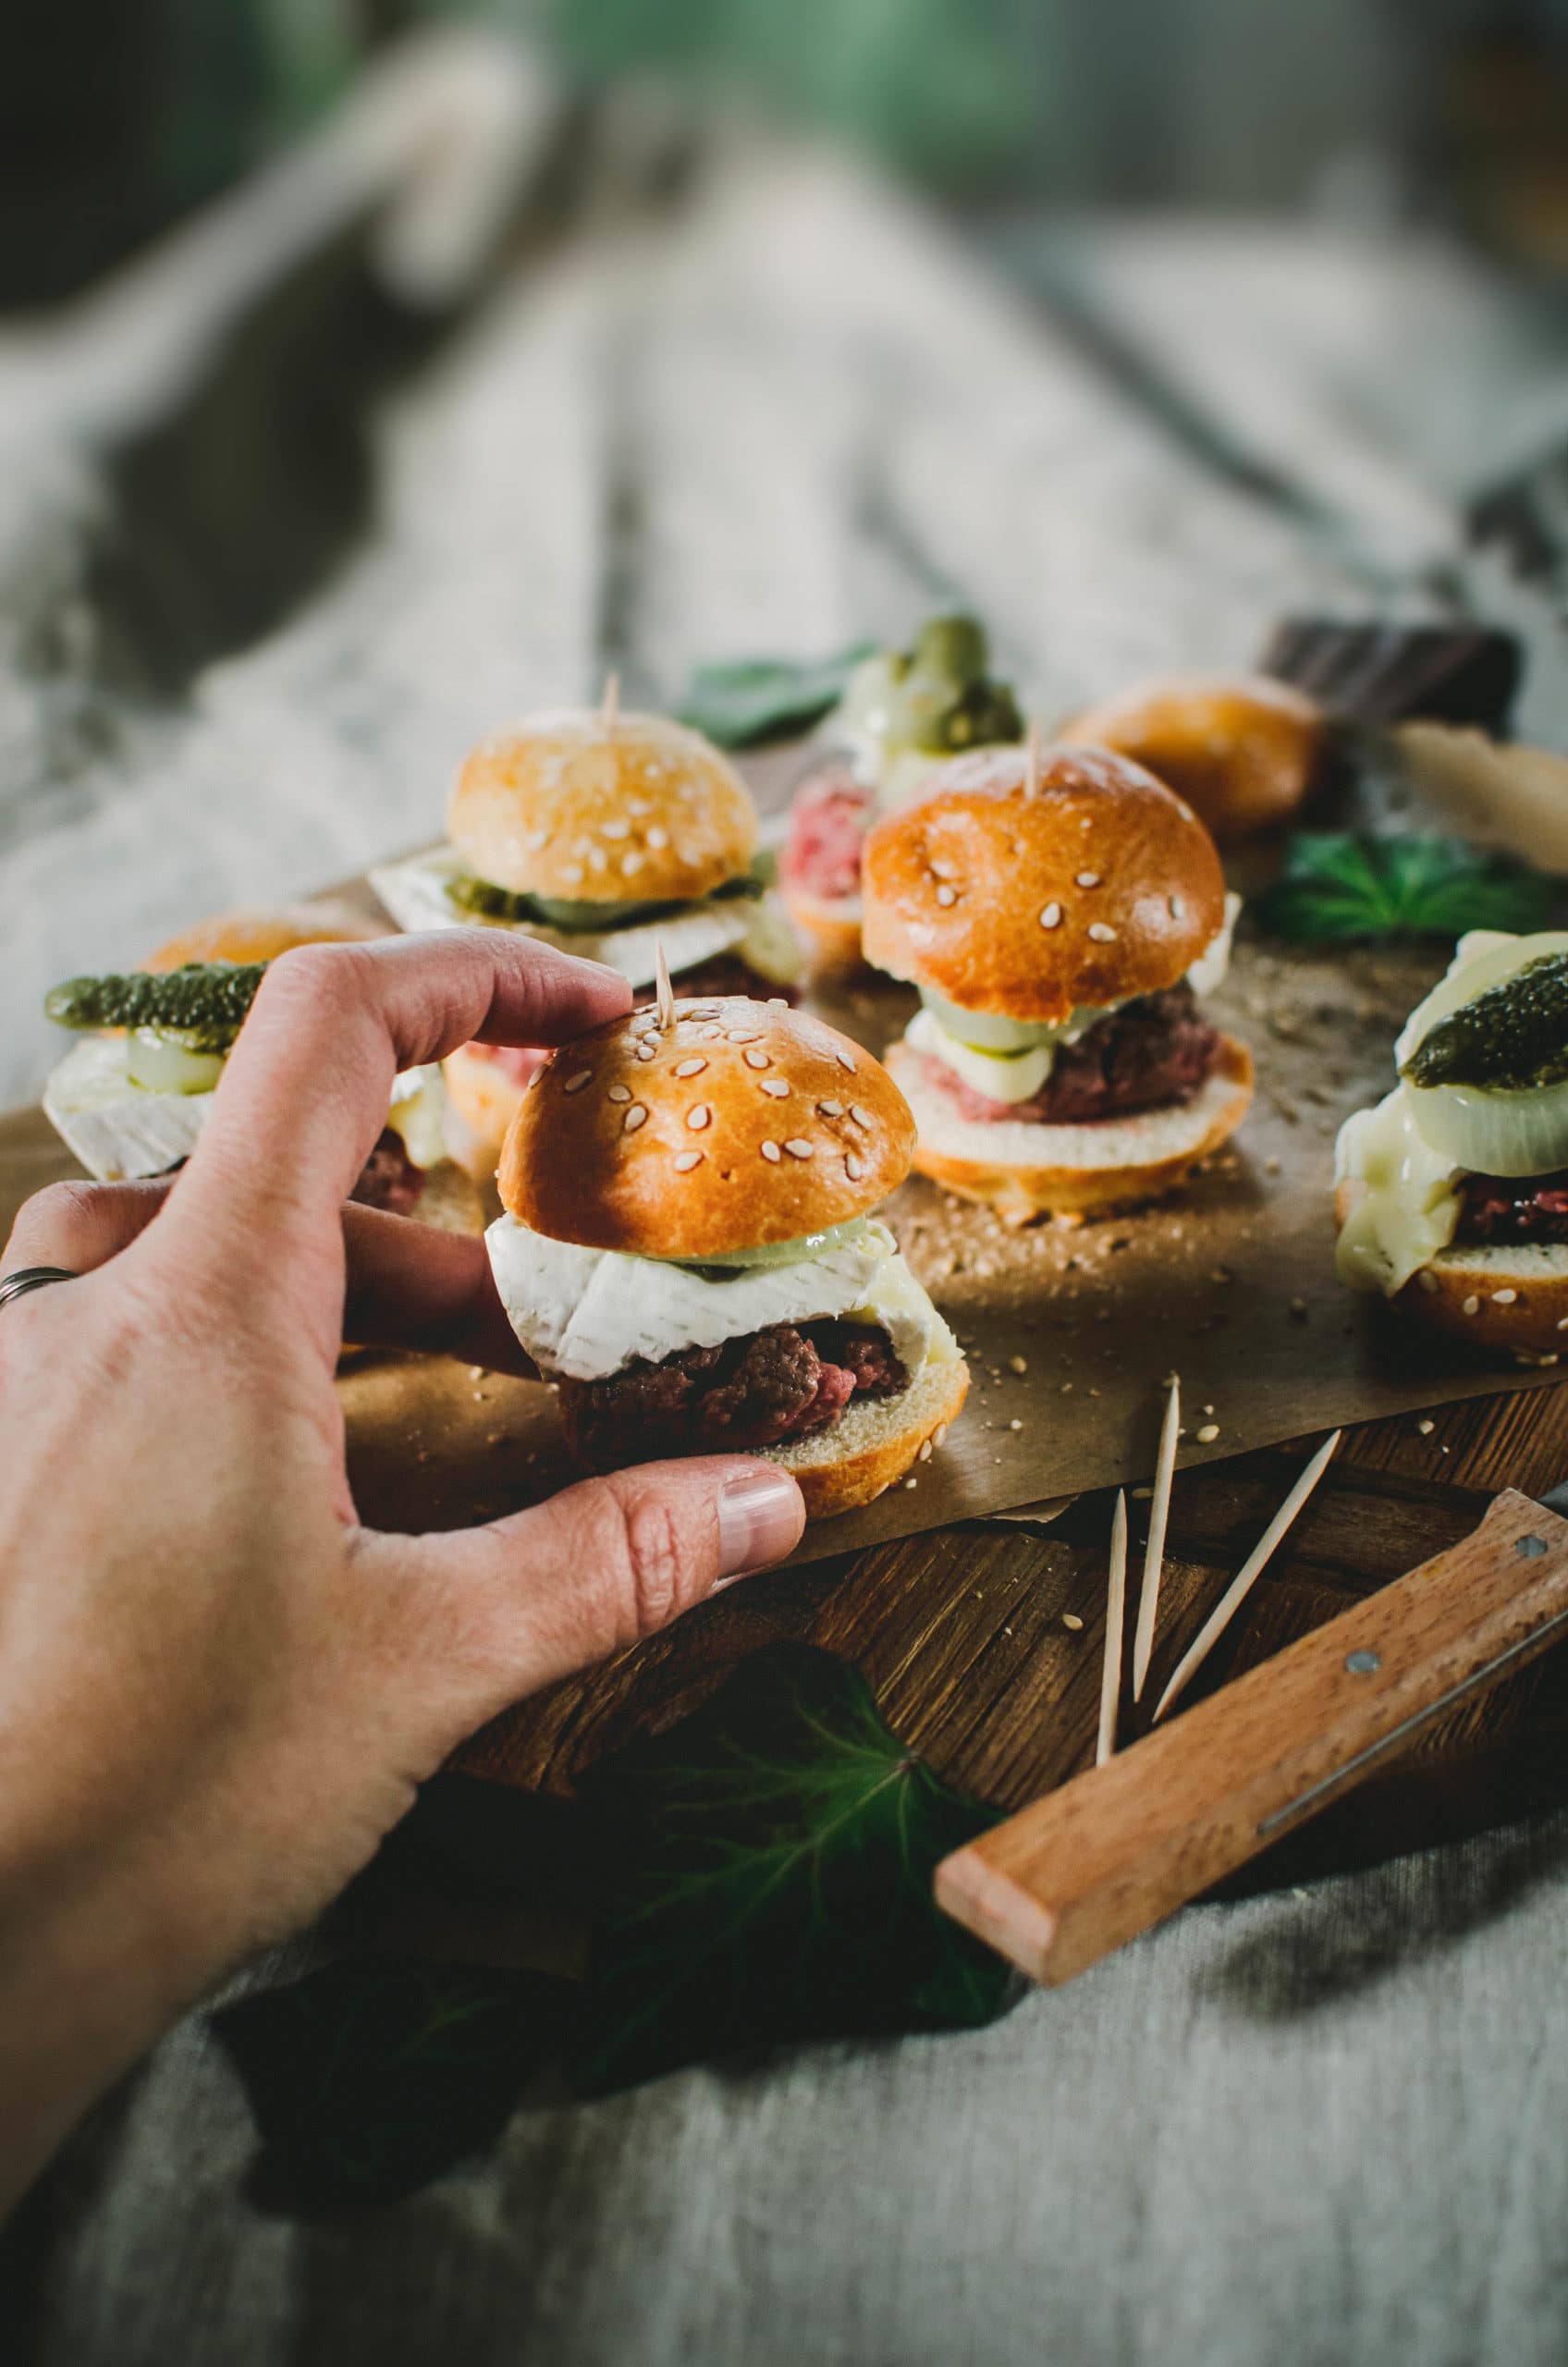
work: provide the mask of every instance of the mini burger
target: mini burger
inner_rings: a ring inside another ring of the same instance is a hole
[[[1222,847],[1232,847],[1292,822],[1320,777],[1328,747],[1328,723],[1322,708],[1297,689],[1266,677],[1170,676],[1142,681],[1072,717],[1059,733],[1064,742],[1103,745],[1132,758],[1186,800]]]
[[[1393,1298],[1404,1313],[1483,1348],[1556,1360],[1568,1336],[1568,934],[1553,932],[1520,937],[1476,930],[1461,939],[1448,975],[1413,1013],[1396,1045],[1400,1082],[1378,1107],[1353,1114],[1339,1133],[1336,1161],[1337,1268],[1351,1288]]]
[[[667,1002],[606,1024],[552,1054],[526,1094],[505,1144],[498,1179],[505,1213],[486,1236],[498,1294],[521,1343],[543,1373],[557,1381],[567,1439],[583,1466],[604,1471],[652,1457],[731,1451],[760,1452],[795,1474],[814,1516],[868,1502],[940,1441],[964,1402],[969,1372],[952,1336],[874,1210],[908,1172],[915,1129],[900,1093],[877,1061],[827,1026],[776,1001],[715,996]]]
[[[1253,1065],[1245,1049],[1206,1018],[1201,1000],[1223,980],[1234,913],[1211,838],[1185,803],[1135,765],[1100,749],[989,750],[948,765],[917,803],[881,821],[867,840],[864,867],[866,959],[918,988],[923,1007],[887,1060],[918,1122],[917,1170],[961,1196],[995,1206],[1011,1223],[1047,1211],[1079,1215],[1147,1199],[1168,1190],[1235,1130],[1250,1104]]]
[[[169,1173],[190,1157],[207,1115],[223,1067],[268,962],[297,946],[370,939],[383,934],[348,907],[325,902],[223,915],[170,939],[140,972],[74,978],[53,990],[44,1002],[47,1016],[81,1037],[48,1078],[43,1098],[44,1112],[80,1164],[101,1182]],[[433,1062],[404,1073],[396,1079],[386,1125],[351,1196],[358,1201],[453,1231],[481,1233],[484,1209],[474,1181],[447,1153],[446,1096],[440,1067]]]
[[[664,717],[620,711],[612,698],[601,709],[544,712],[480,745],[463,764],[447,807],[448,843],[432,852],[371,872],[377,894],[400,926],[413,931],[474,923],[519,931],[617,970],[643,997],[651,991],[660,945],[671,970],[699,992],[778,993],[799,975],[802,950],[758,860],[756,816],[744,783],[724,754],[701,734]],[[496,1151],[541,1053],[471,1044],[446,1063],[453,1103],[482,1145]]]
[[[1023,739],[1023,722],[1011,688],[991,677],[986,635],[974,619],[954,615],[927,622],[911,651],[884,651],[862,660],[824,730],[839,752],[815,767],[794,794],[780,866],[780,882],[789,914],[826,968],[851,968],[862,959],[860,860],[865,836],[878,816],[917,795],[934,768],[955,753]]]

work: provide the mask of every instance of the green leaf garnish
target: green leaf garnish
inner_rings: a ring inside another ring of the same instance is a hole
[[[393,1958],[350,1958],[324,1968],[291,1984],[244,1998],[213,2016],[213,2028],[243,2083],[263,2149],[251,2181],[255,2199],[268,2206],[306,2214],[395,2201],[493,2142],[509,2117],[527,2081],[553,2045],[569,1983],[540,1972]]]
[[[1263,929],[1295,942],[1344,942],[1425,937],[1456,938],[1477,926],[1528,934],[1545,925],[1551,902],[1551,884],[1537,875],[1457,840],[1429,836],[1371,838],[1343,833],[1303,834],[1290,840],[1280,880],[1252,907]]]
[[[864,642],[821,660],[801,662],[760,658],[710,663],[697,667],[676,711],[680,719],[725,747],[741,747],[806,730],[840,701],[855,665],[875,653],[876,644]]]
[[[753,1653],[711,1701],[669,1733],[596,1765],[581,1788],[611,1852],[570,2070],[579,2092],[599,2096],[689,2063],[780,2042],[977,2026],[997,2017],[1020,1993],[1011,1968],[934,1907],[930,1883],[937,1860],[997,1821],[997,1813],[954,1792],[888,1729],[860,1671],[821,1649],[786,1644]]]

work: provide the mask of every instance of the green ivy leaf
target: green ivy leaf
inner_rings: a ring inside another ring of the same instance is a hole
[[[782,2042],[979,2026],[1005,2011],[1020,1992],[1010,1968],[935,1907],[930,1883],[937,1860],[997,1821],[997,1813],[950,1790],[888,1728],[859,1670],[826,1650],[790,1643],[755,1652],[709,1703],[670,1732],[595,1766],[581,1787],[610,1853],[570,2070],[579,2093],[600,2096],[689,2063]]]
[[[350,1958],[325,1967],[291,1984],[244,1998],[213,2016],[213,2028],[242,2081],[263,2148],[251,2182],[255,2200],[263,2206],[306,2214],[381,2205],[399,2199],[496,2140],[535,2068],[555,2045],[570,1984],[540,1972],[395,1958]]]
[[[1270,933],[1296,942],[1341,942],[1415,937],[1456,938],[1477,926],[1526,933],[1544,926],[1553,895],[1549,881],[1501,857],[1488,854],[1461,840],[1426,835],[1381,839],[1329,833],[1295,835],[1288,844],[1281,877],[1253,908],[1259,925]]]
[[[876,644],[862,643],[825,659],[808,662],[754,659],[709,663],[697,668],[677,712],[680,719],[726,747],[742,747],[809,729],[840,700],[854,666],[875,652]]]

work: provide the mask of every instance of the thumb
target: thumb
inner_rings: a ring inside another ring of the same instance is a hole
[[[408,1538],[361,1532],[358,1550],[378,1563],[393,1562],[398,1584],[382,1593],[398,1632],[389,1638],[399,1673],[435,1722],[432,1742],[443,1751],[488,1717],[547,1684],[629,1648],[736,1578],[783,1559],[798,1541],[806,1519],[799,1486],[787,1471],[754,1457],[705,1457],[642,1466],[574,1485],[537,1507],[466,1532]]]

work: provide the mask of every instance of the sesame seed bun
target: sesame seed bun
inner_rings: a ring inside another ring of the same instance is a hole
[[[1300,691],[1265,677],[1173,676],[1143,681],[1072,717],[1060,734],[1066,741],[1103,745],[1133,759],[1187,801],[1221,845],[1232,845],[1292,820],[1313,784],[1324,754],[1325,719],[1321,709]]]
[[[189,963],[224,962],[245,963],[271,961],[284,952],[307,944],[369,940],[387,934],[349,905],[325,900],[267,909],[237,909],[197,924],[175,935],[141,965],[150,972],[165,972]]]
[[[675,1026],[662,1030],[652,1008],[611,1022],[556,1051],[528,1091],[503,1147],[497,1184],[506,1209],[532,1228],[557,1239],[632,1254],[688,1259],[796,1238],[867,1213],[905,1178],[913,1154],[914,1124],[900,1094],[879,1061],[819,1020],[778,1004],[735,997],[677,1003]]]
[[[542,713],[481,744],[463,764],[447,807],[447,834],[476,877],[511,891],[576,901],[687,901],[700,898],[747,871],[756,846],[756,819],[746,788],[726,756],[700,733],[662,717],[623,711],[610,723],[595,709]]]
[[[1560,1355],[1568,1346],[1568,1245],[1511,1243],[1450,1246],[1421,1267],[1391,1299],[1402,1314],[1486,1354],[1529,1362]],[[1366,1186],[1351,1180],[1337,1186],[1334,1203],[1336,1221],[1341,1228]]]
[[[1127,1117],[1076,1124],[968,1119],[922,1075],[920,1056],[901,1044],[888,1049],[888,1066],[909,1101],[919,1130],[914,1170],[960,1196],[995,1207],[1007,1223],[1022,1225],[1045,1213],[1084,1216],[1146,1202],[1170,1191],[1236,1130],[1251,1104],[1253,1081],[1252,1056],[1239,1040],[1222,1036],[1214,1072],[1191,1101]]]
[[[1189,805],[1137,765],[1102,750],[1060,746],[1040,752],[1036,786],[1031,787],[1028,752],[1012,746],[976,752],[942,767],[919,802],[883,819],[867,837],[863,862],[864,943],[867,961],[968,1009],[1031,1022],[1063,1022],[1074,1009],[1158,992],[1175,984],[1218,935],[1225,919],[1225,885],[1214,842]]]

